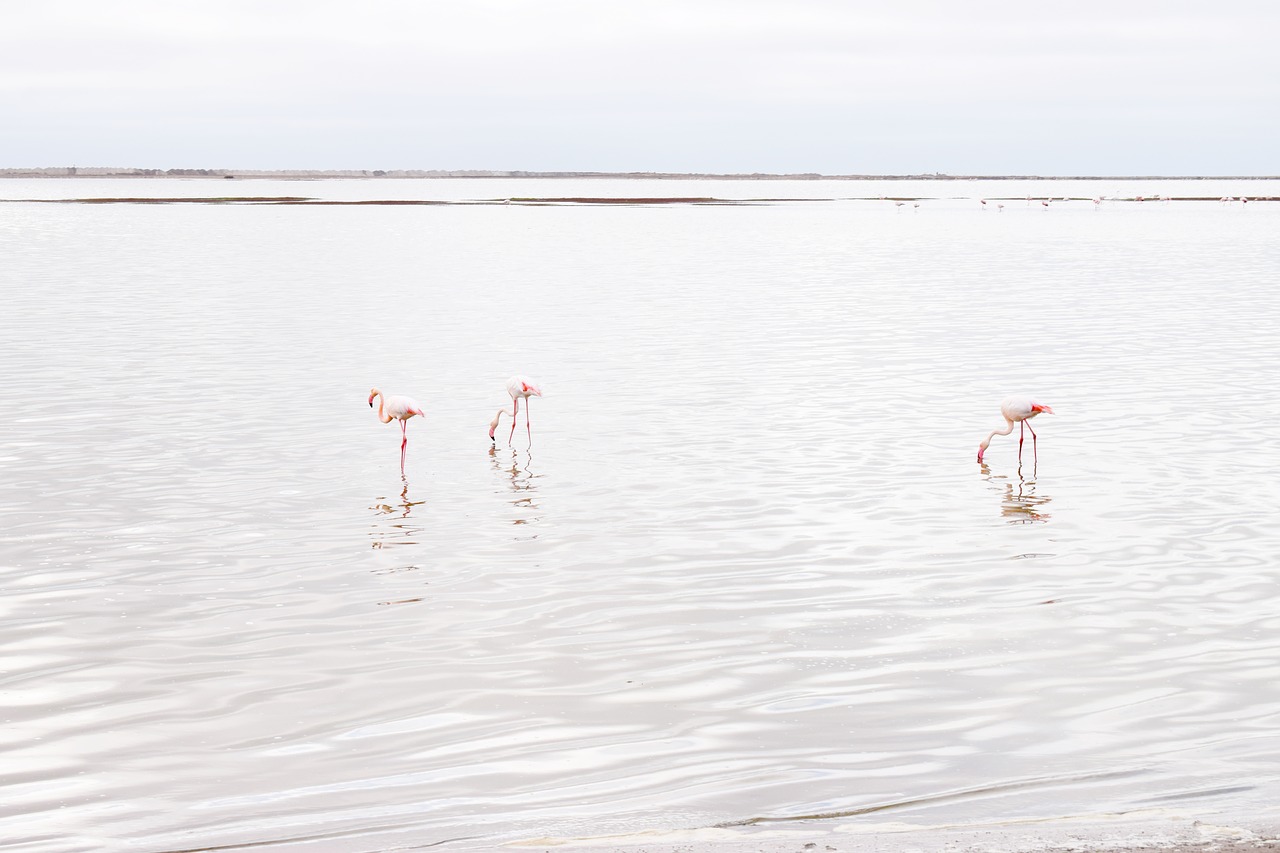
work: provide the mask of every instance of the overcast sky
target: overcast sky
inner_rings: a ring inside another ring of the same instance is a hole
[[[1280,174],[1280,3],[1081,0],[1046,2],[803,0],[449,0],[183,2],[179,0],[6,0],[0,7],[0,166],[114,166],[216,168],[492,169],[717,172],[1143,174]]]

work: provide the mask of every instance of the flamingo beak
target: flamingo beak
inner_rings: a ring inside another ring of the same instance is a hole
[[[374,397],[371,396],[368,401],[368,404],[371,409],[372,405]]]

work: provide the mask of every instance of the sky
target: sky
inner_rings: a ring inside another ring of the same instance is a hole
[[[453,169],[853,174],[1280,175],[1280,3],[1227,1],[1074,0],[1070,3],[903,0],[542,0],[308,0],[224,0],[0,0],[0,167],[91,166],[244,169]]]

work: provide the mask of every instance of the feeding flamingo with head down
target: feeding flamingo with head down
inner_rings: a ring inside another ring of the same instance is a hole
[[[536,383],[527,376],[517,375],[507,380],[506,389],[513,401],[512,424],[509,436],[509,444],[513,436],[521,399],[527,400],[531,396],[542,397],[542,392]],[[489,436],[496,445],[494,434],[502,416],[505,412],[505,408],[500,408],[490,423]],[[529,421],[529,406],[526,402],[526,426],[531,444],[531,427]]]
[[[394,419],[400,420],[402,432],[401,459],[401,469],[403,474],[407,445],[407,420],[415,415],[425,417],[425,413],[417,401],[410,397],[398,395],[385,396],[378,388],[372,388],[368,400],[369,406],[372,407],[374,398],[380,398],[377,415],[382,423],[389,423]]]
[[[998,435],[1008,435],[1012,432],[1014,422],[1020,423],[1019,456],[1021,455],[1024,434],[1020,429],[1031,429],[1027,421],[1043,412],[1050,414],[1054,413],[1051,407],[1025,398],[1006,398],[1000,405],[1001,413],[1007,423],[1003,430],[994,430],[981,442],[977,458],[980,464],[983,460],[983,456],[989,445],[992,438]],[[1036,446],[1036,434],[1032,428],[1033,444],[1033,454]]]

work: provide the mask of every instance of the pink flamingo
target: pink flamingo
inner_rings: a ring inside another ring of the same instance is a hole
[[[407,445],[407,420],[416,415],[426,417],[420,405],[412,398],[398,395],[386,396],[378,388],[372,388],[368,400],[369,405],[372,409],[374,399],[379,397],[378,416],[381,423],[389,423],[394,419],[400,420],[402,432],[401,459],[401,469],[403,474]]]
[[[519,402],[522,398],[527,400],[531,396],[542,397],[542,392],[535,382],[527,376],[518,375],[512,377],[505,382],[506,390],[513,400],[512,425],[509,437],[509,444],[513,437],[516,424],[516,416],[519,411]],[[502,416],[505,412],[505,408],[500,408],[490,423],[489,436],[496,445],[494,434]],[[531,443],[531,427],[529,421],[529,406],[526,402],[526,427]]]
[[[1030,429],[1028,421],[1043,412],[1053,414],[1052,407],[1024,398],[1006,398],[1000,405],[1001,413],[1006,422],[1006,427],[1002,430],[994,430],[981,442],[977,458],[980,464],[983,460],[983,456],[993,437],[999,435],[1009,435],[1013,429],[1013,425],[1016,421],[1021,424],[1021,428]],[[1019,453],[1020,457],[1024,438],[1024,432],[1020,428]],[[1032,428],[1033,444],[1033,453],[1036,445],[1036,434]]]

